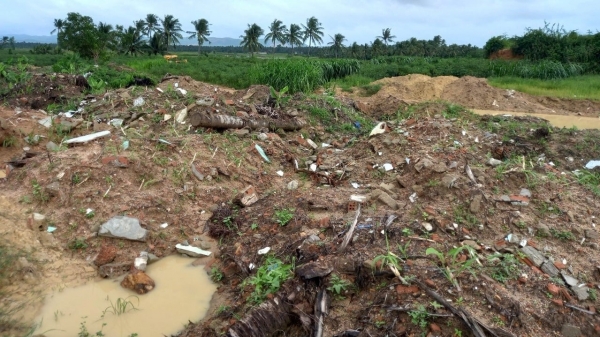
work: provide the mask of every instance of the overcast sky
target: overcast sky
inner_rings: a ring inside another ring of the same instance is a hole
[[[205,17],[211,24],[212,36],[238,38],[249,23],[258,23],[266,32],[270,23],[276,18],[281,20],[289,27],[290,23],[304,24],[307,18],[315,15],[323,25],[325,43],[330,40],[329,35],[340,33],[346,36],[348,45],[353,42],[370,43],[380,34],[383,28],[391,28],[396,42],[413,37],[420,39],[429,39],[439,34],[449,43],[482,45],[492,36],[506,34],[510,36],[522,34],[526,27],[537,28],[543,26],[544,21],[561,24],[568,30],[577,30],[581,33],[600,30],[600,0],[344,0],[127,0],[28,0],[24,1],[0,0],[2,11],[0,15],[0,35],[24,34],[33,35],[48,35],[53,28],[53,19],[66,17],[67,12],[78,12],[92,17],[95,22],[99,21],[127,26],[151,12],[162,18],[165,14],[172,14],[181,21],[184,30],[192,30],[191,21]]]

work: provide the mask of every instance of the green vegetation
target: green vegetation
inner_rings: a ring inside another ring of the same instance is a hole
[[[135,298],[138,302],[139,307],[139,298],[136,296],[130,296],[126,298],[118,298],[114,304],[107,296],[107,300],[111,304],[106,308],[104,310],[101,317],[105,317],[106,313],[111,313],[114,315],[119,316],[133,310],[139,310],[130,298]]]
[[[280,226],[284,226],[288,224],[294,217],[294,209],[282,208],[284,209],[275,210],[275,212],[274,216],[275,220]]]
[[[263,302],[268,294],[273,294],[278,291],[283,282],[284,282],[293,276],[293,264],[285,264],[280,260],[272,256],[268,256],[261,267],[257,270],[256,275],[246,281],[256,287],[250,297],[250,301],[256,304]]]
[[[519,277],[520,269],[520,264],[513,254],[508,253],[504,254],[496,253],[488,257],[488,261],[492,264],[489,268],[490,269],[491,277],[497,281],[502,283],[506,283],[507,281],[516,279]]]
[[[441,265],[444,276],[461,292],[461,289],[457,279],[459,275],[466,271],[474,275],[475,274],[472,266],[476,261],[476,257],[477,255],[475,249],[467,245],[451,249],[447,252],[443,253],[430,246],[426,251],[426,255],[433,255],[437,257]],[[459,256],[466,253],[467,258],[463,260]]]
[[[210,273],[210,278],[215,282],[220,282],[223,278],[224,276],[220,269],[217,267],[212,267]]]
[[[525,79],[511,76],[499,77],[492,77],[488,79],[489,84],[498,87],[506,89],[511,89],[533,95],[558,97],[563,98],[589,99],[600,100],[600,76],[590,75],[584,75],[568,78],[551,80],[535,79]]]
[[[331,292],[336,296],[340,298],[343,298],[342,294],[345,293],[350,286],[351,285],[348,281],[341,278],[336,274],[333,274],[330,279],[329,282],[330,286],[326,289]]]

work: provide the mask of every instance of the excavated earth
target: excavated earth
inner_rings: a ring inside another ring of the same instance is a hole
[[[414,75],[381,80],[382,89],[371,98],[355,94],[295,96],[281,109],[273,105],[266,86],[237,91],[195,81],[187,77],[170,77],[153,87],[134,86],[97,95],[83,94],[75,86],[53,99],[46,90],[12,93],[0,108],[0,163],[0,241],[24,256],[9,269],[9,280],[2,285],[2,307],[20,308],[14,317],[30,324],[48,289],[76,286],[99,277],[98,263],[130,263],[144,250],[160,258],[176,253],[175,245],[199,237],[213,254],[195,261],[219,281],[207,316],[200,322],[191,322],[178,336],[314,336],[317,329],[325,336],[600,336],[597,295],[600,282],[600,256],[597,223],[599,205],[597,173],[583,167],[589,160],[600,159],[599,130],[557,129],[539,118],[477,116],[444,100],[471,108],[492,109],[494,100],[501,110],[598,116],[600,102],[539,98],[492,88],[481,79]],[[194,127],[189,122],[194,114],[237,116],[248,120],[269,118],[297,123],[299,131]],[[253,301],[254,286],[249,281],[270,256],[294,266],[293,272],[276,293],[268,294],[260,306]],[[117,214],[138,218],[149,234],[145,243],[98,236],[99,226]],[[82,111],[70,117],[57,116],[47,128],[39,123],[49,115],[43,110],[57,98],[83,100]],[[110,135],[80,144],[65,144],[66,139],[107,130]],[[257,201],[251,204],[239,194],[251,185]],[[24,330],[1,327],[0,335],[21,336]],[[280,226],[282,209],[293,214],[290,221]],[[380,133],[369,137],[373,126],[385,120]],[[363,123],[345,129],[359,117]],[[264,150],[268,163],[257,150],[257,145]],[[33,213],[44,215],[45,220],[34,219]],[[269,254],[258,252],[269,246]]]

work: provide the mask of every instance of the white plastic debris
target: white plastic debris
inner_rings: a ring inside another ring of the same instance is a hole
[[[407,157],[405,158],[406,164],[410,164],[410,158]]]
[[[367,197],[363,195],[351,195],[350,198],[351,201],[353,201],[357,202],[362,203],[366,201]]]
[[[172,117],[173,116],[169,114],[165,114],[163,117],[163,120],[166,121],[170,120]]]
[[[164,223],[160,225],[160,228],[164,228],[163,229],[168,227],[168,223]]]
[[[385,171],[389,171],[393,170],[393,165],[389,163],[384,163],[382,167],[383,167]]]
[[[122,126],[122,125],[124,121],[123,119],[111,119],[109,123],[110,124],[114,126],[114,127],[118,127]]]
[[[307,138],[306,140],[309,145],[314,149],[317,149],[318,147],[318,146],[315,142],[310,139]]]
[[[197,247],[187,245],[177,244],[175,247],[179,253],[180,253],[193,257],[195,257],[210,256],[212,252],[204,250]]]
[[[178,82],[175,82],[174,85],[175,88],[178,88],[179,85]]]
[[[140,96],[141,97],[136,98],[133,102],[134,107],[138,107],[143,105],[145,102],[144,98]]]
[[[163,93],[163,90],[162,89],[157,87],[156,90],[162,93]]]
[[[47,231],[49,233],[50,233],[54,232],[57,228],[53,226],[48,226]]]
[[[83,143],[99,138],[109,135],[111,132],[107,130],[83,136],[70,139],[65,141],[64,143],[68,144],[75,143]]]
[[[333,146],[331,144],[323,143],[322,144],[322,148],[327,148]]]
[[[266,247],[257,251],[258,255],[263,255],[268,253],[271,249],[270,247]]]
[[[94,212],[93,209],[89,208],[87,208],[86,211],[86,215],[88,215]]]
[[[178,112],[176,117],[176,121],[181,124],[184,124],[185,122],[185,118],[186,118],[188,113],[187,108],[184,108]]]
[[[374,127],[369,135],[369,137],[376,135],[385,133],[388,129],[386,122],[380,122]]]
[[[259,153],[261,156],[265,161],[270,163],[270,161],[263,149],[257,144],[255,144],[255,148]]]
[[[590,160],[585,166],[586,169],[594,169],[596,167],[600,166],[600,160]]]
[[[52,126],[52,122],[53,116],[49,116],[44,118],[37,122],[41,125],[47,128],[50,128]]]
[[[284,175],[284,172],[280,170],[276,172],[277,175],[282,176]]]
[[[187,90],[186,90],[182,88],[177,88],[177,92],[178,91],[183,95],[185,96],[187,94]]]
[[[413,203],[417,200],[417,195],[418,194],[414,193],[409,196],[409,200]]]
[[[250,269],[248,270],[252,270],[255,269],[256,265],[252,263],[250,263],[248,267]]]
[[[317,168],[317,165],[313,163],[313,164],[310,165],[310,170],[314,172],[316,172]]]
[[[357,183],[351,183],[352,187],[356,189],[357,189],[361,186]]]

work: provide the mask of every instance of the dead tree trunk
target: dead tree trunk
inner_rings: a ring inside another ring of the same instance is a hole
[[[291,323],[290,314],[292,306],[281,298],[275,297],[274,299],[263,303],[258,307],[252,310],[242,319],[236,322],[227,332],[227,337],[266,337],[271,336],[280,331],[284,330]]]
[[[243,119],[239,117],[226,115],[213,115],[205,113],[195,113],[190,116],[190,122],[193,127],[205,127],[219,129],[224,129],[231,128],[238,129],[246,127],[254,130],[256,129],[267,128],[271,130],[281,129],[285,131],[296,131],[302,128],[306,123],[298,119],[283,120],[267,119]]]

